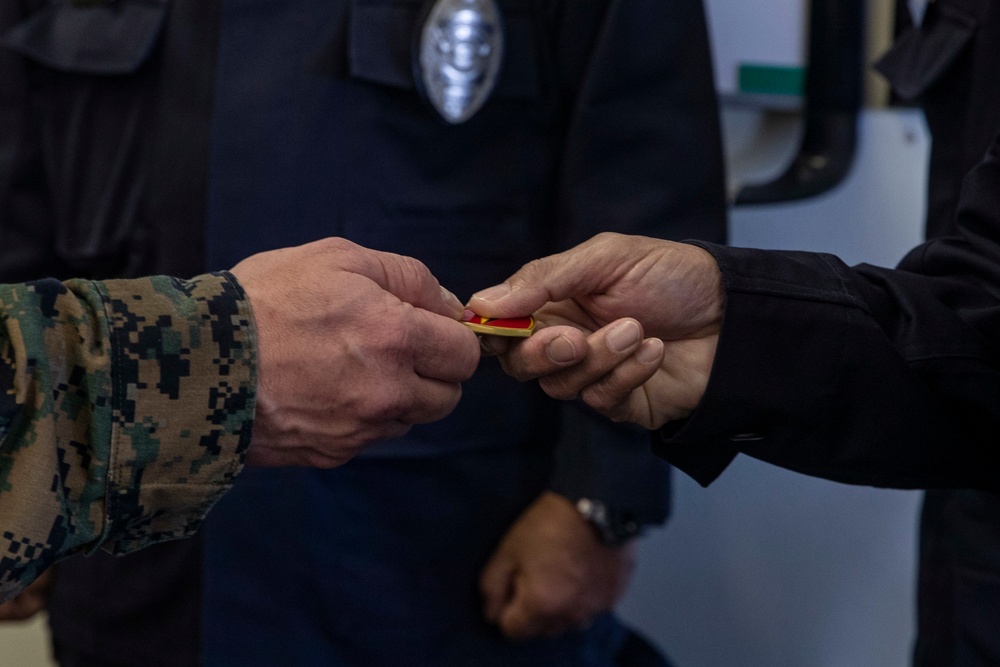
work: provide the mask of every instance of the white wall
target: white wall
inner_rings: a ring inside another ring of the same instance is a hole
[[[49,653],[46,619],[43,613],[27,623],[0,623],[0,667],[55,667],[55,663],[51,659]]]
[[[808,0],[706,0],[706,7],[713,39],[717,88],[726,95],[737,91],[737,67],[743,63],[789,66],[801,66],[805,63],[806,43],[804,27],[808,17]]]

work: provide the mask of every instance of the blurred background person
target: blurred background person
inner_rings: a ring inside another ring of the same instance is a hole
[[[932,140],[928,181],[926,233],[929,240],[955,231],[962,178],[982,159],[1000,126],[1000,90],[994,83],[1000,71],[1000,5],[989,0],[939,0],[927,4],[925,13],[911,12],[909,1],[896,1],[900,33],[895,46],[877,66],[889,80],[895,93],[904,101],[919,103],[924,110]],[[918,587],[918,632],[914,652],[914,664],[923,667],[954,665],[988,665],[1000,663],[1000,629],[992,620],[1000,603],[1000,498],[994,493],[971,489],[934,489],[925,494],[920,521]]]

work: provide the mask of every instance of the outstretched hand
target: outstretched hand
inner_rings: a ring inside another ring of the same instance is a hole
[[[403,435],[412,425],[439,420],[455,409],[461,395],[461,382],[472,376],[480,357],[475,335],[458,321],[464,312],[459,300],[441,287],[425,266],[413,258],[370,250],[336,237],[293,248],[261,253],[239,263],[232,271],[246,291],[254,315],[258,340],[258,395],[254,432],[247,463],[266,466],[297,465],[332,467],[345,463],[369,443]]]
[[[540,329],[530,338],[515,342],[490,338],[483,347],[498,356],[507,372],[522,380],[538,378],[544,391],[559,399],[581,398],[587,404],[616,421],[629,421],[652,429],[691,413],[704,393],[714,358],[724,303],[721,275],[712,255],[696,246],[643,237],[604,233],[566,252],[530,262],[502,284],[476,293],[467,306],[480,316],[505,317],[534,313]]]

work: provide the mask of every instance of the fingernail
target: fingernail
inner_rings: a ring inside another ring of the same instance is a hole
[[[657,338],[652,338],[644,341],[636,353],[635,357],[640,362],[646,364],[659,360],[661,352],[663,348],[663,341]]]
[[[497,300],[510,293],[510,286],[505,283],[494,286],[473,294],[473,298],[474,298],[484,301],[492,301]]]
[[[608,333],[607,338],[609,348],[615,352],[621,352],[635,344],[640,340],[641,332],[637,324],[633,321],[626,321],[616,326]]]
[[[566,335],[561,335],[550,342],[546,348],[549,359],[554,362],[562,364],[575,360],[577,357],[577,350],[571,340]]]

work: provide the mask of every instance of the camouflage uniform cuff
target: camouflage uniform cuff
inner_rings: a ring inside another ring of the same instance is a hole
[[[193,535],[212,506],[226,492],[241,469],[250,443],[256,396],[255,335],[249,303],[234,276],[224,272],[183,280],[158,276],[142,281],[109,281],[98,284],[111,332],[112,426],[103,548],[115,554],[131,551],[159,541]]]

